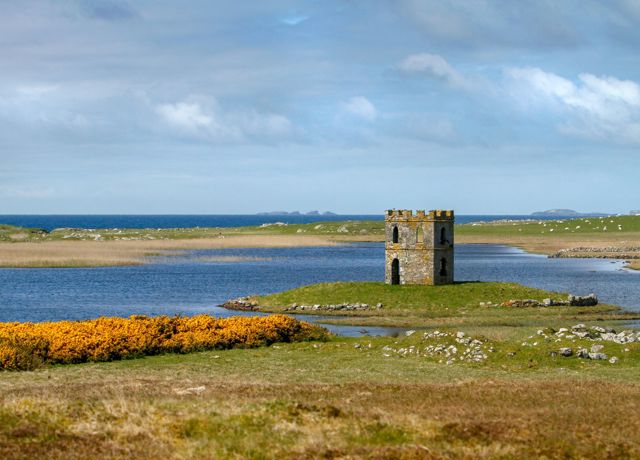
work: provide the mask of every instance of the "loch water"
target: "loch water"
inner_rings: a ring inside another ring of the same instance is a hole
[[[314,283],[336,281],[381,281],[384,277],[384,246],[380,243],[358,243],[332,247],[203,250],[189,251],[177,256],[152,257],[147,265],[125,267],[50,269],[0,269],[0,321],[38,321],[90,319],[100,316],[159,315],[190,315],[205,313],[221,317],[244,313],[224,310],[217,306],[230,298],[253,294],[267,294]],[[550,259],[544,256],[529,254],[515,248],[495,245],[457,245],[455,252],[455,275],[457,280],[510,281],[545,289],[584,295],[593,292],[604,302],[620,305],[631,311],[640,311],[640,273],[624,269],[621,261],[598,259]],[[354,335],[362,328],[333,328],[341,334]],[[390,331],[369,327],[369,333]]]

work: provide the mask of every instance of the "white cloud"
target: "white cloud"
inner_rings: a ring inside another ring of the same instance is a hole
[[[245,142],[251,140],[280,140],[289,137],[293,132],[293,127],[289,119],[279,114],[269,113],[262,113],[252,109],[246,110],[223,111],[214,99],[191,96],[187,100],[171,104],[164,104],[156,106],[156,111],[166,123],[183,134],[209,141],[232,142]]]
[[[166,121],[175,126],[189,130],[197,130],[203,128],[210,129],[215,122],[212,115],[205,113],[203,108],[197,103],[180,102],[175,104],[165,104],[157,107],[157,111]]]
[[[623,142],[640,143],[640,85],[634,81],[622,80],[609,76],[597,76],[585,73],[579,75],[577,83],[552,73],[536,68],[508,68],[506,74],[516,83],[514,95],[522,102],[527,102],[532,106],[549,105],[557,109],[566,111],[569,118],[559,127],[563,133],[594,138],[604,138]]]
[[[398,68],[407,73],[420,74],[445,81],[451,85],[459,87],[465,86],[465,78],[450,65],[442,56],[428,53],[421,53],[407,56],[400,64]]]
[[[344,109],[351,114],[355,116],[363,119],[367,121],[373,121],[378,117],[378,113],[374,105],[366,98],[361,96],[356,96],[358,97],[353,97],[344,103]]]

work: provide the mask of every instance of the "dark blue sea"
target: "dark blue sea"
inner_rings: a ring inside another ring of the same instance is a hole
[[[126,267],[57,269],[0,269],[0,321],[38,321],[94,318],[100,316],[114,316],[175,314],[190,315],[205,313],[223,317],[239,313],[217,307],[226,300],[245,295],[271,293],[319,282],[362,280],[382,281],[384,276],[384,246],[379,243],[359,243],[335,247],[236,249],[187,251],[178,256],[153,257],[147,265]],[[457,245],[455,252],[455,275],[457,280],[511,281],[540,288],[581,294],[596,293],[602,301],[621,305],[630,310],[640,311],[640,273],[623,269],[622,262],[598,259],[550,259],[544,256],[528,254],[518,249],[494,245]],[[348,335],[358,334],[362,328],[342,327],[333,330]],[[371,334],[391,332],[381,328],[367,328]],[[223,262],[219,257],[241,258],[235,262]]]
[[[119,228],[177,228],[254,226],[266,223],[282,222],[292,224],[298,224],[328,221],[359,220],[384,220],[383,212],[373,215],[0,215],[0,224],[7,224],[32,228],[40,228],[49,231],[58,228],[75,228],[96,229]],[[507,219],[523,220],[533,218],[527,215],[459,215],[455,217],[457,223],[465,223],[481,221],[491,221]],[[556,219],[561,216],[553,217],[534,217],[538,220]]]

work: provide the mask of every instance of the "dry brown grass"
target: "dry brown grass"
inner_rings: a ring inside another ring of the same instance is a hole
[[[540,458],[628,459],[640,456],[640,418],[634,416],[640,409],[640,386],[596,381],[482,380],[447,383],[385,383],[307,384],[299,385],[228,382],[215,377],[194,382],[187,379],[162,380],[145,378],[106,382],[13,388],[4,393],[2,409],[6,422],[0,428],[0,457],[7,460],[29,458],[158,458],[369,459],[424,458],[443,459]],[[199,394],[177,396],[176,387],[205,387]]]
[[[217,351],[179,355],[166,355],[136,360],[96,364],[49,367],[32,372],[0,372],[0,459],[132,458],[203,459],[395,459],[399,458],[476,459],[508,458],[513,459],[630,459],[640,455],[640,387],[634,349],[617,364],[574,359],[557,363],[546,351],[520,350],[511,358],[494,356],[484,364],[441,364],[421,358],[385,357],[385,345],[414,342],[410,337],[343,339],[320,343],[281,344],[266,348]],[[496,348],[509,350],[530,332],[524,330]]]
[[[207,238],[197,239],[134,241],[63,241],[8,243],[0,243],[0,267],[76,267],[132,265],[143,264],[148,256],[160,254],[171,254],[167,251],[199,249],[246,248],[291,247],[312,246],[330,246],[338,243],[317,236],[279,235],[244,235],[242,236],[229,236],[222,238]]]

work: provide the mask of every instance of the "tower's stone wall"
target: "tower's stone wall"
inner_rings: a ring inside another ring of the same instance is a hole
[[[428,284],[432,285],[453,283],[454,277],[454,212],[449,210],[416,211],[416,214],[408,210],[387,210],[385,217],[386,246],[385,251],[385,281],[389,284]]]

